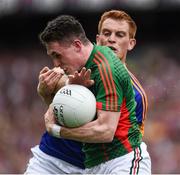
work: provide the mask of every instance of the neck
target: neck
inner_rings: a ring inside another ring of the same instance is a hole
[[[82,60],[84,60],[82,65],[79,70],[81,70],[85,65],[90,56],[93,49],[93,44],[90,42],[82,48],[83,50],[81,57],[84,59]]]
[[[126,62],[126,54],[125,54],[124,55],[123,54],[121,58],[123,58],[121,60],[124,65]]]
[[[93,44],[90,42],[85,46],[84,50],[85,48],[83,57],[85,58],[86,61],[86,63],[89,58],[93,49]]]
[[[125,59],[124,57],[122,60],[121,58],[122,63],[125,64],[126,64]]]
[[[126,57],[123,57],[121,60],[121,61],[127,70],[126,61]]]
[[[119,54],[121,53],[117,54],[117,55],[120,59],[123,64],[127,63],[126,62],[126,54],[128,53],[125,53],[121,54],[123,53]]]
[[[93,49],[93,45],[90,41],[89,44],[87,46],[87,57],[86,55],[87,59],[88,60],[90,56]]]

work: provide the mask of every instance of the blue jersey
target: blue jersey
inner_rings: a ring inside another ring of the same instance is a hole
[[[77,166],[81,168],[84,168],[84,161],[85,157],[84,154],[81,149],[82,149],[82,143],[74,141],[63,139],[59,139],[49,135],[46,131],[42,137],[40,144],[40,148],[43,152],[47,154],[65,161],[73,165]],[[136,114],[137,120],[141,130],[142,134],[144,133],[144,122],[147,110],[147,98],[145,93],[143,89],[138,81],[134,76],[133,74],[129,72],[130,76],[131,76],[131,80],[135,94],[135,99],[137,104],[136,109]]]
[[[145,92],[141,85],[134,75],[130,72],[129,73],[129,74],[131,78],[131,80],[135,94],[135,99],[137,104],[136,109],[136,115],[137,119],[142,135],[144,135],[144,122],[146,118],[147,112],[147,105],[148,107],[147,97]]]
[[[58,158],[71,164],[84,169],[84,158],[85,160],[84,154],[82,151],[82,143],[75,141],[64,139],[62,139],[56,138],[50,135],[46,132],[45,132],[41,139],[40,146],[39,146],[42,151],[47,154],[54,157]]]

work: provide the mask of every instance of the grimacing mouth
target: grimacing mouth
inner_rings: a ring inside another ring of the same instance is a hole
[[[118,50],[116,48],[112,46],[107,46],[115,52]]]

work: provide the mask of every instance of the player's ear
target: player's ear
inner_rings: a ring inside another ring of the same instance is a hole
[[[96,36],[96,44],[99,45],[100,45],[100,35],[98,33]]]
[[[131,38],[129,42],[128,49],[130,51],[135,47],[136,43],[136,39],[135,38]]]
[[[76,39],[77,40],[74,40],[72,44],[76,52],[79,52],[81,50],[82,46],[82,44],[80,40]]]

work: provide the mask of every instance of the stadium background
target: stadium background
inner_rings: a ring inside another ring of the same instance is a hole
[[[41,68],[45,65],[52,67],[50,60],[46,55],[46,51],[41,45],[38,39],[38,35],[45,26],[48,20],[52,19],[60,14],[70,14],[75,16],[83,25],[91,41],[95,42],[95,36],[97,32],[97,26],[100,16],[104,10],[115,9],[121,9],[127,11],[134,19],[138,25],[137,40],[137,46],[128,56],[128,61],[129,67],[141,82],[148,95],[149,107],[147,119],[145,126],[145,138],[152,160],[152,173],[165,174],[180,173],[180,139],[179,135],[180,131],[180,34],[180,26],[179,22],[180,12],[180,0],[0,0],[0,173],[23,173],[28,160],[31,155],[30,148],[39,142],[41,135],[45,128],[44,127],[43,115],[46,110],[46,106],[42,102],[36,93],[36,89],[38,81],[38,74]]]

